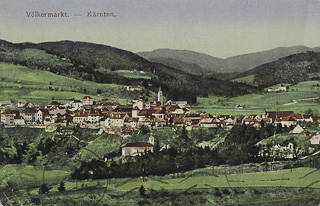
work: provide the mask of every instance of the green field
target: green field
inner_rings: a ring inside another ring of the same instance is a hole
[[[294,86],[290,86],[288,92],[269,92],[271,93],[265,92],[261,94],[250,94],[233,98],[229,98],[212,96],[208,98],[198,98],[198,104],[193,106],[194,110],[205,111],[215,114],[232,114],[236,115],[245,114],[262,114],[266,110],[291,110],[297,113],[302,113],[309,109],[312,109],[314,114],[320,114],[319,100],[308,100],[308,98],[316,98],[320,97],[320,81],[308,81],[306,82],[301,82]],[[235,109],[235,106],[239,104],[245,108],[241,110]],[[272,88],[277,88],[281,85],[276,85]]]
[[[111,101],[118,102],[124,100],[118,100],[115,98],[122,98],[126,97],[126,93],[125,86],[113,84],[102,84],[86,81],[82,81],[55,74],[47,71],[33,70],[26,67],[7,63],[0,63],[0,80],[1,78],[0,87],[0,100],[12,100],[23,99],[40,104],[45,104],[53,99],[58,101],[67,102],[73,99],[79,99],[86,95],[90,95],[96,100],[100,100],[104,97],[115,97]],[[101,93],[101,97],[98,97],[98,92]]]
[[[197,175],[189,177],[177,178],[151,177],[147,177],[145,183],[141,177],[138,178],[112,179],[111,183],[108,187],[112,189],[124,192],[129,191],[142,185],[147,189],[160,190],[185,190],[194,186],[195,189],[227,188],[229,187],[234,188],[246,188],[253,187],[257,188],[262,187],[294,187],[301,188],[305,187],[316,188],[320,188],[320,169],[303,167],[301,168],[263,172],[220,175]],[[97,186],[107,186],[107,180],[91,180],[89,181],[66,182],[66,186],[67,190],[74,190],[78,188],[78,185],[84,184],[88,187]],[[58,186],[57,184],[54,188]]]
[[[123,77],[135,79],[151,79],[151,76],[149,74],[147,75],[144,74],[139,72],[140,71],[124,70],[117,70],[116,73],[121,76]]]
[[[16,187],[23,188],[32,188],[40,186],[44,182],[51,184],[58,184],[60,181],[70,179],[70,172],[59,170],[52,170],[48,171],[42,166],[36,166],[36,167],[24,164],[11,164],[0,167],[0,179],[2,180],[0,184],[0,188],[6,187],[6,184],[13,183]]]
[[[247,76],[239,78],[233,80],[234,82],[245,83],[250,85],[254,85],[256,86],[255,82],[254,81],[254,75],[251,75]]]
[[[261,187],[294,187],[301,188],[305,187],[316,188],[320,188],[320,170],[315,168],[302,167],[300,168],[262,172],[219,175],[200,174],[186,177],[175,177],[171,175],[167,178],[163,177],[147,177],[145,183],[141,177],[136,178],[112,179],[111,184],[107,187],[121,191],[129,191],[143,184],[146,189],[161,190],[184,190],[196,185],[195,189],[205,188],[209,189],[214,187],[221,188],[225,188],[232,187],[236,188]],[[73,190],[78,188],[78,186],[84,183],[88,187],[101,185],[102,186],[107,184],[107,180],[93,180],[87,181],[67,182],[70,177],[70,172],[58,170],[44,171],[44,167],[34,167],[23,164],[21,165],[7,165],[1,168],[0,171],[1,179],[7,182],[13,182],[22,188],[39,186],[43,181],[50,185],[56,185],[52,188],[57,188],[57,186],[61,181],[66,181],[66,186],[67,190]],[[5,187],[4,182],[0,186]]]

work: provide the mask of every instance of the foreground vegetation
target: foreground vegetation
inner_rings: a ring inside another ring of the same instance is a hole
[[[190,204],[198,205],[205,204],[215,205],[228,204],[234,204],[264,203],[267,205],[273,205],[277,203],[295,204],[299,205],[307,200],[312,206],[320,200],[318,195],[320,187],[318,178],[320,174],[318,169],[310,168],[298,168],[296,169],[254,173],[221,175],[205,175],[201,174],[189,177],[166,178],[150,177],[143,180],[142,178],[128,179],[116,179],[111,181],[101,180],[70,182],[64,181],[65,191],[59,192],[60,183],[51,186],[48,194],[39,195],[37,189],[7,191],[3,190],[0,197],[8,196],[11,204],[19,204],[19,202],[26,204],[52,205],[56,204],[73,205],[138,205],[149,205]],[[5,198],[1,198],[4,204],[9,202]],[[7,186],[8,189],[13,186]]]

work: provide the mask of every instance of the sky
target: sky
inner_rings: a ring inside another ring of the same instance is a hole
[[[242,54],[262,51],[279,47],[302,45],[310,47],[320,46],[320,0],[315,0],[0,0],[0,39],[16,43],[21,42],[32,42],[36,43],[50,41],[66,40],[92,42],[107,45],[134,52],[149,51],[161,48],[188,50],[204,53],[217,57],[224,58]],[[32,17],[30,12],[49,13],[67,13],[69,17]],[[100,12],[113,13],[115,17],[87,17],[89,12]]]

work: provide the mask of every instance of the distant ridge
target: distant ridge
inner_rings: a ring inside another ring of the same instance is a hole
[[[289,56],[284,57],[272,62],[261,65],[251,70],[245,72],[234,78],[237,79],[250,76],[254,77],[253,78],[254,84],[260,86],[265,87],[273,85],[280,83],[290,83],[294,84],[303,81],[316,80],[320,80],[320,52],[314,52],[310,51],[310,52],[294,54]]]
[[[294,54],[298,53],[302,53],[310,51],[320,52],[320,47],[311,48],[304,46],[295,46],[291,47],[280,47],[260,52],[246,54],[229,57],[225,59],[217,58],[206,54],[185,50],[159,49],[149,52],[142,52],[136,53],[146,59],[153,62],[157,62],[172,66],[172,62],[175,60],[184,62],[190,65],[194,65],[194,69],[198,71],[193,73],[203,74],[204,73],[210,74],[217,73],[241,73],[252,69],[260,65]],[[200,70],[196,68],[196,65],[201,67],[203,69]],[[178,69],[180,68],[174,67]]]
[[[86,42],[68,41],[47,42],[39,43],[11,43],[0,39],[0,62],[6,62],[25,66],[31,69],[48,71],[57,74],[81,80],[94,81],[94,82],[103,83],[125,85],[140,85],[150,91],[157,91],[160,85],[168,99],[177,100],[185,100],[195,103],[198,96],[218,95],[230,97],[248,93],[257,92],[258,88],[248,85],[240,83],[220,80],[213,77],[205,77],[188,73],[170,66],[159,63],[151,62],[132,52],[105,45]],[[132,72],[148,76],[149,78],[133,77]],[[122,76],[118,69],[127,73],[127,76]],[[182,61],[180,67],[185,68]]]

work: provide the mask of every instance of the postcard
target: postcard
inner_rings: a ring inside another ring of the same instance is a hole
[[[320,195],[320,0],[174,0],[64,0],[1,0],[0,5],[0,205],[209,205],[320,205]]]

